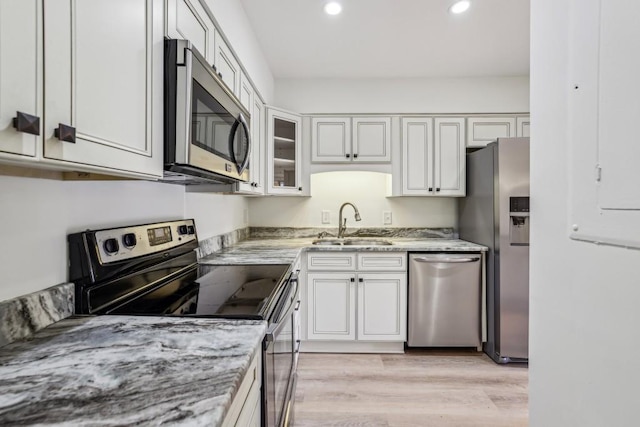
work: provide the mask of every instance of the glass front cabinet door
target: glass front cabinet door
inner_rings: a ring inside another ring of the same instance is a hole
[[[301,176],[301,127],[302,121],[301,116],[269,107],[267,123],[267,151],[268,166],[267,189],[268,194],[281,195],[303,195]]]

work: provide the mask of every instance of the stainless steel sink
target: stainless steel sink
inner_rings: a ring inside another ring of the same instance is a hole
[[[328,239],[317,239],[312,242],[313,245],[343,245],[344,242],[342,240]]]
[[[348,239],[317,239],[312,242],[313,245],[321,245],[336,246],[340,245],[357,246],[369,246],[390,245],[394,244],[391,241],[382,239],[376,239],[354,238],[350,238]]]

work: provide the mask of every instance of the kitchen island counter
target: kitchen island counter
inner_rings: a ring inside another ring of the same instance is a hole
[[[178,424],[217,426],[221,425],[252,359],[259,351],[266,329],[266,322],[261,321],[139,316],[70,317],[43,329],[27,341],[19,341],[0,348],[0,381],[2,388],[0,399],[0,425],[27,424],[101,425]]]

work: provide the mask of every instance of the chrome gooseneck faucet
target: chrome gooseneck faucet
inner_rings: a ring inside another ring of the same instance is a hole
[[[361,218],[359,212],[356,206],[349,202],[347,202],[341,205],[339,212],[339,226],[337,238],[342,238],[344,233],[346,229],[346,223],[347,219],[345,217],[343,222],[343,211],[344,207],[348,205],[352,206],[355,212],[355,220],[360,222]]]

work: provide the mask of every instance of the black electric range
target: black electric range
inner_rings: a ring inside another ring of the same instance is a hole
[[[136,315],[187,316],[266,320],[269,325],[263,344],[262,426],[282,426],[292,424],[292,408],[299,348],[299,289],[296,271],[289,265],[198,265],[197,258],[198,241],[194,220],[188,219],[166,222],[87,231],[69,235],[69,278],[75,284],[76,314],[107,315]]]

